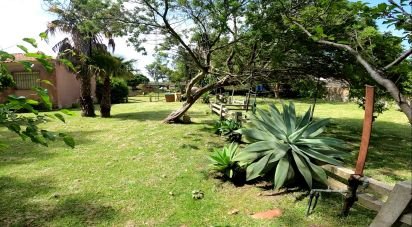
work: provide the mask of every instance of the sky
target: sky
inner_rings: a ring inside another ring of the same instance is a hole
[[[39,33],[45,31],[48,22],[54,19],[53,15],[46,12],[45,7],[42,0],[0,0],[0,28],[2,32],[0,36],[0,49],[12,53],[23,52],[15,46],[18,44],[23,44],[22,38],[28,37],[37,38]],[[115,38],[116,46],[115,55],[124,57],[128,60],[133,59],[137,60],[136,66],[142,73],[147,75],[145,68],[146,65],[151,63],[154,59],[153,55],[156,43],[152,42],[144,45],[148,54],[146,56],[136,52],[132,46],[128,46],[127,43],[126,38]],[[49,55],[56,56],[56,54],[52,50],[53,45],[64,38],[66,34],[58,34],[53,37],[49,37],[49,42],[39,41],[39,49]],[[384,0],[364,0],[372,5],[376,5],[383,2],[387,2]],[[380,30],[387,30],[386,26],[380,25]]]

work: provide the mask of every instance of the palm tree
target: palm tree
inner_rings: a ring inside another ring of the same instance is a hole
[[[78,78],[81,84],[80,91],[80,104],[82,112],[82,116],[90,117],[94,117],[95,115],[91,89],[91,81],[94,74],[94,70],[90,68],[89,59],[92,55],[94,49],[103,48],[101,42],[103,34],[108,34],[109,44],[114,50],[114,42],[107,30],[107,26],[99,20],[94,20],[93,15],[96,11],[96,8],[107,9],[107,5],[100,5],[96,1],[91,2],[75,0],[70,0],[69,4],[65,5],[58,1],[49,1],[50,5],[48,10],[57,15],[58,18],[49,23],[46,32],[48,34],[54,35],[57,30],[69,35],[54,46],[53,51],[58,52],[60,57],[66,58],[72,61],[77,70]]]
[[[112,56],[109,52],[105,51],[99,51],[93,54],[92,63],[96,71],[100,78],[103,82],[102,96],[100,102],[100,107],[101,117],[107,118],[110,117],[111,105],[111,77],[128,77],[132,76],[132,72],[134,71],[133,66],[134,60],[125,61],[125,58]]]

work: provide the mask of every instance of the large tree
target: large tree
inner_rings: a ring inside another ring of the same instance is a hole
[[[83,116],[91,117],[95,116],[94,108],[91,90],[91,82],[94,72],[89,66],[90,64],[89,59],[92,55],[94,49],[98,49],[101,45],[104,36],[109,37],[109,45],[114,49],[114,42],[112,38],[113,34],[119,31],[115,24],[108,24],[104,18],[108,15],[116,15],[120,9],[118,4],[114,4],[112,1],[92,0],[71,0],[67,1],[61,0],[44,0],[48,6],[48,10],[56,15],[57,19],[52,21],[48,24],[47,33],[54,34],[57,30],[69,35],[54,46],[54,51],[59,52],[59,55],[70,59],[77,68],[77,72],[81,85],[81,89],[80,104]]]
[[[235,60],[242,60],[244,66],[251,65],[255,58],[253,45],[243,51],[240,56],[238,46],[244,39],[243,35],[247,32],[248,27],[244,26],[243,15],[249,1],[245,0],[233,0],[199,1],[193,0],[183,1],[161,0],[130,0],[128,8],[134,8],[125,12],[127,18],[121,20],[127,23],[134,32],[131,39],[138,48],[141,41],[138,37],[142,34],[157,34],[162,36],[170,51],[175,51],[180,47],[189,55],[196,68],[196,74],[187,83],[185,90],[186,100],[181,108],[171,113],[164,121],[168,123],[173,122],[179,122],[180,118],[195,102],[204,93],[214,88],[249,76],[248,67],[235,67]],[[196,86],[199,89],[191,89]],[[199,83],[203,81],[208,83]]]
[[[384,88],[396,102],[411,124],[412,124],[412,111],[410,102],[405,95],[403,87],[410,82],[410,77],[411,61],[407,59],[412,53],[412,49],[408,48],[402,52],[401,39],[406,39],[411,43],[411,30],[412,18],[410,13],[405,9],[406,5],[406,1],[402,0],[398,3],[394,1],[390,0],[388,4],[381,4],[374,8],[369,7],[365,3],[357,2],[350,2],[346,0],[322,0],[318,1],[306,0],[290,2],[288,1],[278,0],[277,3],[282,5],[283,18],[286,24],[291,25],[291,29],[305,35],[312,43],[317,44],[319,49],[333,49],[338,50],[352,57],[364,70],[368,79],[362,78],[362,73],[358,78],[358,82],[362,82],[368,81]],[[377,16],[385,19],[387,24],[393,24],[396,28],[403,29],[406,33],[405,37],[398,38],[389,33],[383,34],[379,32],[375,23]]]

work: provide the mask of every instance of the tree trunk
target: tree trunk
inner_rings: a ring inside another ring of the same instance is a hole
[[[82,116],[87,117],[95,117],[94,107],[93,100],[91,94],[91,78],[88,76],[82,76],[80,79],[81,86],[80,91],[81,89],[80,105],[82,113]]]
[[[222,84],[227,80],[225,79],[221,81],[220,81],[215,84],[210,84],[197,90],[197,91],[192,94],[190,90],[189,92],[186,93],[187,97],[186,101],[184,102],[182,107],[179,109],[173,112],[167,117],[163,120],[163,123],[180,123],[182,122],[181,118],[194,103],[205,93]],[[186,88],[191,90],[194,86],[189,86]]]
[[[110,117],[111,105],[111,81],[109,76],[105,76],[103,83],[103,90],[100,105],[100,109],[101,117],[108,118]]]
[[[183,103],[183,106],[179,109],[173,112],[166,117],[163,121],[163,123],[182,123],[182,119],[181,118],[187,111],[187,110],[197,101],[193,99],[189,100],[191,101],[187,100]]]

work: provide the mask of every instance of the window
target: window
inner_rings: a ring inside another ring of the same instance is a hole
[[[13,74],[13,78],[16,84],[16,88],[19,89],[32,89],[33,87],[40,86],[40,73],[38,72],[16,72],[14,73]]]

